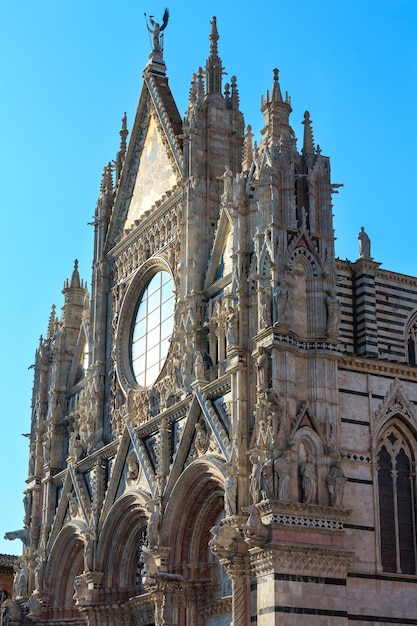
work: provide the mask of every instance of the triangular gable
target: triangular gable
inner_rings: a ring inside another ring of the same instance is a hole
[[[327,445],[326,441],[319,424],[315,417],[311,412],[310,407],[308,402],[305,402],[302,406],[297,416],[295,421],[290,435],[290,439],[293,439],[297,431],[303,427],[307,427],[312,429],[314,433],[316,433],[321,441],[325,450]]]
[[[131,228],[138,219],[155,204],[156,201],[160,198],[177,183],[177,174],[174,170],[170,159],[167,154],[166,141],[164,142],[162,134],[153,116],[150,116],[137,173],[132,197],[124,226],[125,230]]]
[[[133,485],[126,484],[122,485],[126,472],[129,454],[133,451],[135,452],[135,458],[139,468],[138,477],[141,481],[139,485],[135,480],[135,486],[137,490],[143,485],[147,489],[141,489],[142,492],[146,491],[153,498],[155,494],[156,483],[154,473],[151,464],[144,446],[136,437],[132,426],[128,424],[123,433],[115,460],[110,480],[108,486],[100,517],[100,526],[104,523],[111,508],[120,495]]]
[[[168,85],[166,76],[157,76],[147,69],[144,73],[144,81],[116,195],[112,218],[107,236],[107,245],[113,248],[122,231],[131,228],[137,220],[168,192],[182,180],[183,166],[182,141],[182,121]]]
[[[300,230],[292,238],[288,245],[287,260],[286,262],[289,268],[292,269],[293,264],[299,254],[302,254],[309,262],[312,269],[313,275],[317,276],[319,273],[319,268],[323,272],[325,271],[321,258],[318,254],[316,249],[312,242],[304,224],[303,224]]]
[[[52,545],[57,537],[65,522],[65,519],[68,508],[68,497],[71,493],[73,489],[73,485],[71,476],[69,472],[68,472],[65,478],[64,483],[62,487],[58,504],[55,512],[55,516],[52,525],[51,531],[48,540],[48,545]]]
[[[212,295],[216,290],[214,286],[219,283],[219,288],[224,288],[224,282],[231,282],[232,276],[232,260],[231,255],[233,234],[231,224],[231,219],[226,209],[223,207],[221,211],[212,251],[206,276],[204,290]]]
[[[226,461],[230,461],[232,451],[230,441],[225,427],[218,416],[212,402],[204,397],[198,388],[194,388],[193,398],[192,398],[184,427],[182,431],[181,438],[174,456],[170,472],[165,489],[166,494],[171,492],[190,458],[191,447],[194,447],[198,449],[196,427],[198,421],[205,423],[207,438],[212,438],[212,442],[215,448],[215,455],[223,455]],[[205,452],[209,452],[209,446]]]
[[[402,417],[411,426],[417,431],[417,411],[414,405],[407,396],[399,380],[395,379],[392,383],[383,401],[375,412],[375,418],[372,431],[374,437],[378,436],[380,431],[388,420],[396,416]]]

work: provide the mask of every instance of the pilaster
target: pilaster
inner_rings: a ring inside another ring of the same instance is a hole
[[[374,357],[378,357],[378,340],[375,285],[375,279],[376,271],[380,265],[371,259],[364,257],[360,257],[353,265],[354,304],[355,336],[356,353],[361,356]]]

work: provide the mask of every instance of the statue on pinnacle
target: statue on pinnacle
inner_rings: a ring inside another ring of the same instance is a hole
[[[166,27],[168,23],[169,16],[169,12],[166,7],[162,19],[162,25],[153,20],[154,16],[149,16],[149,20],[151,27],[147,24],[148,31],[151,33],[153,42],[153,52],[160,53],[163,51],[162,40],[163,36],[161,34]],[[145,19],[147,19],[146,12],[145,14]]]

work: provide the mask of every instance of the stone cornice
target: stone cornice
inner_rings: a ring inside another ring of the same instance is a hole
[[[417,278],[415,277],[394,272],[380,268],[378,264],[372,262],[373,269],[377,266],[375,273],[375,277],[380,280],[385,282],[390,281],[403,284],[407,284],[417,288]],[[351,273],[352,267],[356,262],[344,261],[336,258],[336,267],[340,270]]]
[[[386,360],[373,359],[347,355],[343,355],[338,364],[339,370],[345,370],[358,371],[364,373],[372,373],[386,377],[393,378],[398,378],[411,381],[417,381],[417,367]]]

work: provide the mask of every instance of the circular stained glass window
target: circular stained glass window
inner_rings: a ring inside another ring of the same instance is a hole
[[[169,349],[169,341],[172,334],[174,323],[174,283],[170,274],[166,271],[159,271],[149,280],[140,298],[132,330],[131,349],[131,361],[133,373],[137,384],[145,387],[154,383],[162,369]]]

